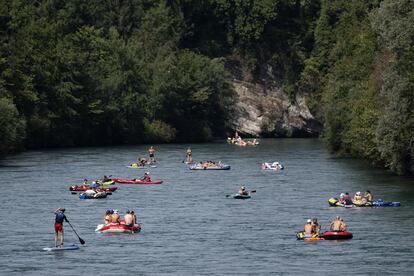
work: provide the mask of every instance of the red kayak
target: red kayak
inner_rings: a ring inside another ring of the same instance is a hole
[[[110,223],[105,225],[103,224],[98,225],[96,229],[95,228],[95,232],[108,233],[136,233],[140,232],[141,228],[142,227],[138,224],[136,224],[132,226],[126,226],[125,224],[111,223]]]
[[[352,239],[353,235],[352,233],[344,231],[338,232],[340,231],[326,231],[320,236],[322,237],[326,240],[337,240],[348,239]]]
[[[85,186],[81,186],[73,185],[75,186],[70,186],[69,190],[72,191],[85,191],[89,189],[91,189],[93,190],[97,188],[93,188]],[[108,192],[112,192],[116,190],[117,190],[118,187],[114,186],[108,186],[106,187],[99,187],[98,189]]]
[[[115,182],[123,184],[160,184],[164,182],[161,180],[146,181],[138,180],[129,180],[116,178],[112,178]]]

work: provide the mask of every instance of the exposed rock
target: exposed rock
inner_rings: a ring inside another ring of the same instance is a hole
[[[281,89],[275,88],[268,88],[263,85],[246,82],[233,79],[233,85],[238,97],[235,108],[235,115],[232,122],[233,128],[243,134],[256,137],[260,136],[269,137],[314,137],[319,135],[322,129],[321,123],[316,120],[307,107],[304,95],[296,95],[293,100],[285,93]]]

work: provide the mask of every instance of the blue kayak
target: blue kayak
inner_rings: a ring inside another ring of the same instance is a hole
[[[56,251],[71,250],[75,250],[79,249],[79,246],[75,244],[66,244],[62,247],[47,247],[42,249],[45,251]]]

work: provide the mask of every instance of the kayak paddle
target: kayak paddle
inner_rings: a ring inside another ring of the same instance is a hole
[[[73,227],[68,220],[66,220],[67,222],[70,226],[76,235],[78,237],[79,241],[82,245],[86,243],[85,242],[82,238],[81,239]]]

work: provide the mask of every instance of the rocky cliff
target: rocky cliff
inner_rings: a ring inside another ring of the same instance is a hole
[[[256,137],[318,137],[322,129],[322,124],[316,120],[310,112],[303,95],[296,95],[293,100],[279,88],[275,87],[270,88],[263,85],[233,79],[232,81],[237,97],[234,116],[232,122],[233,128],[239,132],[245,135]]]

